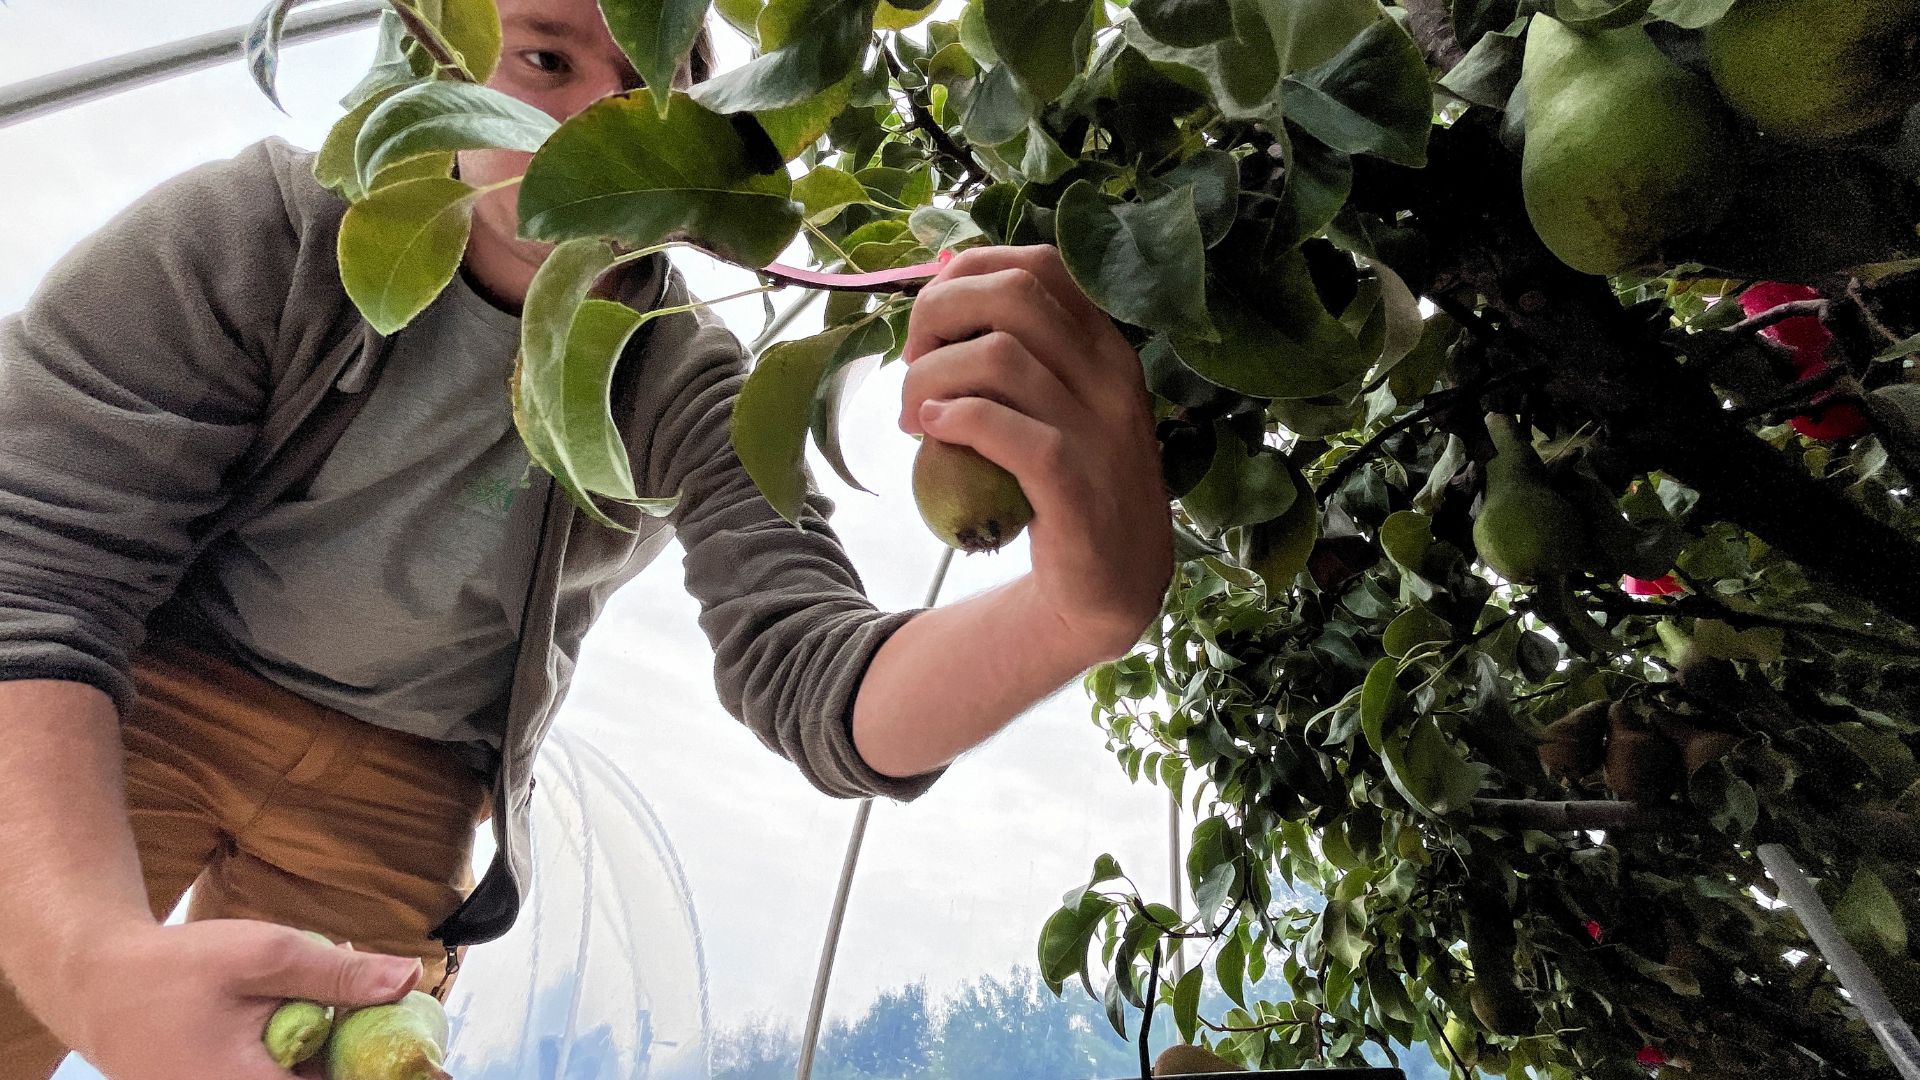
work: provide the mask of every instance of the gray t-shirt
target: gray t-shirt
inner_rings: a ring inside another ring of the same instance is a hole
[[[476,765],[501,741],[494,707],[509,684],[516,643],[513,621],[529,568],[503,565],[503,537],[509,506],[525,485],[530,461],[511,421],[509,383],[519,339],[519,319],[490,305],[458,274],[448,289],[401,333],[369,397],[303,495],[284,499],[226,536],[189,587],[189,601],[245,665],[279,685],[363,721],[464,745]]]

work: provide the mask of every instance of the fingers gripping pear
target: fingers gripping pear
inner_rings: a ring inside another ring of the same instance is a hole
[[[311,1001],[290,999],[283,1002],[269,1018],[263,1036],[263,1041],[269,1055],[281,1069],[288,1069],[307,1060],[324,1044],[333,1028],[334,1007]],[[305,931],[306,935],[320,944],[332,947],[330,939],[313,931]]]
[[[1897,117],[1920,100],[1920,0],[1742,0],[1706,31],[1705,42],[1709,72],[1724,98],[1765,133],[1790,142],[1807,144],[1845,137]]]
[[[326,1080],[450,1080],[450,1075],[442,1067],[449,1037],[449,1025],[441,1004],[429,994],[415,990],[395,1003],[356,1009],[338,1022],[328,1046]]]
[[[1671,237],[1714,223],[1726,209],[1734,173],[1735,125],[1708,81],[1669,59],[1639,25],[1598,32],[1576,31],[1548,15],[1536,15],[1528,29],[1520,88],[1524,96],[1523,194],[1531,222],[1545,244],[1566,263],[1588,274],[1611,275],[1660,264]]]
[[[1032,521],[1033,511],[1015,476],[970,448],[927,437],[922,439],[914,460],[912,485],[916,503],[926,525],[947,545],[968,553],[996,551],[1014,538]]]
[[[1473,527],[1473,539],[1483,561],[1508,581],[1526,583],[1574,569],[1584,541],[1575,506],[1553,489],[1542,463],[1511,418],[1492,413],[1486,421],[1497,454],[1487,464],[1485,497]]]

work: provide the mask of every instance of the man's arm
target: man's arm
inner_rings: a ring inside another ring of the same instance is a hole
[[[920,613],[883,642],[858,689],[853,716],[853,736],[861,757],[879,773],[908,778],[949,764],[959,755],[992,737],[1010,722],[1096,664],[1114,657],[1087,653],[1060,632],[1060,627],[1034,605],[1027,576],[969,598]]]
[[[22,680],[0,683],[0,781],[8,796],[8,812],[0,815],[0,851],[8,852],[8,867],[0,885],[0,967],[30,1010],[41,1016],[57,1015],[62,997],[77,990],[77,963],[101,940],[124,930],[153,924],[125,805],[122,748],[117,717],[110,698],[90,685],[54,680]]]

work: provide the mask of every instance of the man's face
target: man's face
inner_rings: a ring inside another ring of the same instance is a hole
[[[600,98],[638,88],[643,81],[611,37],[595,0],[498,0],[504,38],[500,62],[486,85],[543,111],[563,122]],[[492,234],[491,239],[508,243],[519,256],[538,261],[551,246],[517,239],[517,186],[511,186],[483,197],[476,206],[474,229]],[[497,150],[472,150],[459,153],[459,175],[463,181],[480,187],[523,175],[532,154]]]

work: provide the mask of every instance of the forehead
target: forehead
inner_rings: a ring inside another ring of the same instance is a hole
[[[500,0],[497,4],[504,31],[509,35],[538,36],[566,41],[576,44],[613,45],[596,0]]]

